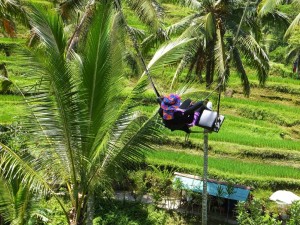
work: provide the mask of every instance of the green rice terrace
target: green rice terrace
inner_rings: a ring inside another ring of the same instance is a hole
[[[14,23],[14,33],[6,24],[5,11],[12,8],[0,9],[0,100],[0,225],[15,224],[150,224],[204,224],[200,194],[183,188],[175,188],[174,173],[202,177],[205,164],[204,128],[195,125],[187,141],[183,131],[171,131],[164,126],[158,113],[157,97],[146,77],[140,57],[150,64],[150,75],[160,94],[183,93],[183,99],[190,98],[195,102],[209,97],[215,112],[218,106],[217,78],[226,70],[225,59],[232,42],[243,11],[251,8],[258,13],[255,18],[262,18],[264,7],[271,7],[269,1],[259,1],[246,7],[244,0],[231,3],[231,16],[241,14],[226,24],[228,14],[209,20],[212,14],[204,16],[200,10],[208,4],[215,7],[214,15],[223,12],[216,1],[176,1],[160,0],[149,5],[150,0],[137,1],[119,1],[123,4],[98,3],[97,12],[91,13],[89,22],[83,26],[84,35],[78,38],[74,52],[68,53],[66,49],[75,29],[85,12],[85,0],[78,9],[78,18],[58,16],[57,3],[38,1],[35,8],[28,5],[24,8],[28,22],[16,11],[9,17]],[[290,17],[289,23],[296,17],[292,33],[285,37],[289,25],[279,31],[252,18],[250,13],[246,15],[248,23],[242,24],[242,32],[232,51],[232,57],[229,63],[230,73],[226,78],[226,89],[221,92],[220,112],[225,118],[219,132],[208,132],[208,179],[229,186],[241,186],[251,189],[247,208],[242,202],[229,208],[231,201],[221,193],[208,199],[208,224],[281,224],[300,225],[300,220],[287,205],[281,206],[268,198],[277,190],[288,190],[300,196],[300,87],[299,72],[293,70],[294,60],[299,59],[300,47],[299,4],[276,4],[276,8]],[[180,200],[178,210],[165,210],[161,202]],[[163,56],[157,56],[157,51],[172,40],[174,49]],[[176,40],[181,34],[184,38],[184,46],[197,46],[186,51]],[[116,192],[128,197],[132,201],[117,201]],[[206,80],[210,70],[214,80],[209,89]],[[261,31],[259,35],[249,28],[254,22]],[[169,37],[162,40],[158,31],[161,27]],[[141,52],[137,52],[132,38],[135,34]],[[151,204],[145,204],[141,199],[146,196],[151,196]],[[216,28],[209,30],[210,21],[219,21]],[[136,28],[132,34],[125,36],[131,26]],[[188,66],[178,69],[178,65],[188,65],[194,61],[194,67]],[[191,30],[193,23],[199,23],[197,29]],[[206,35],[217,35],[211,41]],[[261,215],[264,219],[255,218],[254,214]],[[288,215],[290,219],[281,218],[282,214]],[[198,61],[191,56],[197,52]],[[217,60],[212,66],[210,57]],[[187,201],[188,197],[193,195],[193,201]],[[182,71],[175,79],[173,74]],[[300,205],[292,204],[299,211]],[[255,60],[251,60],[251,54],[255,54]],[[122,13],[116,14],[121,6]],[[252,39],[247,36],[247,32],[251,33]],[[38,35],[33,37],[33,29]],[[287,52],[295,52],[290,57]],[[224,25],[223,31],[218,28]],[[121,45],[116,44],[121,39]],[[261,39],[255,40],[260,35]]]

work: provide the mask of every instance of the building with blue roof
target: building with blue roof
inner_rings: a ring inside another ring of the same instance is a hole
[[[226,189],[227,190],[228,183],[216,181],[217,180],[208,179],[207,182],[207,193],[211,196],[220,197],[233,200],[240,201],[246,201],[248,198],[251,188],[247,186],[237,185],[233,185],[233,192],[232,194],[228,196]],[[174,181],[178,179],[181,183],[182,185],[182,189],[186,190],[190,190],[195,192],[202,193],[203,189],[203,183],[202,179],[198,176],[174,172],[174,176],[175,174]],[[221,197],[217,194],[220,193],[220,189],[223,189],[222,193],[223,193]]]

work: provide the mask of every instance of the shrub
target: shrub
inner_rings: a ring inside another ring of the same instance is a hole
[[[293,77],[294,74],[293,73],[292,68],[287,68],[284,64],[278,63],[271,63],[271,67],[269,73],[269,75],[274,76],[279,76],[284,78],[289,77]]]
[[[129,176],[129,177],[131,181],[133,190],[132,189],[135,199],[139,201],[142,199],[143,195],[147,193],[147,188],[145,180],[146,178],[146,171],[142,170],[138,170],[140,171],[135,171],[130,173]]]
[[[281,62],[281,63],[285,61],[285,57],[286,47],[280,46],[278,46],[278,47],[274,49],[274,50],[269,53],[269,56],[271,60],[277,62]]]
[[[298,202],[294,202],[291,207],[289,211],[290,217],[290,219],[287,224],[290,225],[299,225],[300,223],[300,201],[296,201]]]
[[[147,225],[153,225],[176,224],[183,224],[181,225],[187,224],[184,218],[175,212],[168,212],[164,210],[159,209],[152,205],[147,205],[135,202],[128,202],[111,201],[107,202],[102,202],[102,207],[96,211],[96,216],[93,221],[93,225],[109,225],[107,224],[116,225],[121,225],[125,224],[130,225],[136,225],[140,224]]]
[[[264,207],[263,202],[256,199],[251,200],[253,201],[247,202],[239,202],[237,206],[237,211],[238,215],[237,217],[237,221],[239,225],[281,225],[281,221],[276,220],[277,215],[270,214],[266,211],[265,211]]]
[[[284,209],[284,211],[279,212],[279,215],[273,213],[266,210],[265,205],[264,207],[264,202],[256,199],[253,200],[248,202],[239,202],[237,206],[237,214],[238,212],[237,220],[238,224],[243,225],[255,224],[266,225],[277,225],[281,224],[294,225],[299,225],[300,223],[300,201],[294,202],[289,209]],[[289,217],[285,217],[286,223],[282,223],[283,217],[280,215],[285,215],[289,214]]]

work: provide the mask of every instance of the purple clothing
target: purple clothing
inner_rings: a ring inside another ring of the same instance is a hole
[[[200,113],[198,112],[196,112],[194,113],[193,122],[187,125],[190,127],[197,125],[199,121],[200,115]]]

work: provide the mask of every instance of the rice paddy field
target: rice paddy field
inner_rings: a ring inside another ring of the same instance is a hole
[[[209,134],[209,178],[250,186],[255,194],[267,199],[271,192],[280,189],[288,189],[300,194],[300,182],[299,178],[300,160],[300,100],[300,81],[292,77],[285,78],[277,76],[269,79],[264,87],[258,86],[255,74],[250,71],[249,75],[252,85],[251,94],[248,98],[243,95],[238,78],[233,73],[227,89],[232,91],[233,95],[229,96],[223,93],[221,98],[220,113],[225,116],[225,120],[219,132]],[[190,135],[189,141],[185,142],[185,133],[180,131],[171,132],[165,128],[160,123],[159,128],[162,132],[161,140],[155,140],[155,151],[147,153],[147,163],[169,168],[174,171],[188,173],[201,176],[203,167],[203,128],[197,127],[192,128],[197,132]],[[142,99],[144,104],[137,108],[150,116],[157,108],[154,100],[155,96],[149,90]],[[186,95],[194,100],[202,99],[210,93],[205,87],[199,84],[193,94]],[[216,111],[217,105],[217,93],[213,93],[210,97]],[[158,81],[158,87],[163,89],[158,76],[153,78]]]
[[[270,191],[281,189],[288,189],[299,193],[300,182],[299,178],[300,160],[300,143],[299,139],[300,135],[300,105],[299,101],[300,81],[293,78],[270,77],[265,87],[260,87],[256,85],[254,73],[253,76],[251,94],[248,98],[244,97],[235,77],[230,81],[228,88],[235,93],[231,96],[222,95],[220,108],[221,114],[225,115],[225,120],[219,132],[209,134],[209,178],[251,186],[254,196],[256,192],[261,196],[267,198]],[[203,151],[202,147],[203,141],[203,128],[197,127],[192,129],[201,133],[192,133],[188,143],[184,142],[184,132],[171,132],[162,127],[164,136],[168,140],[157,145],[156,151],[149,153],[147,159],[149,163],[153,163],[159,165],[166,165],[177,171],[200,175],[202,174],[203,160]],[[216,96],[212,96],[212,100],[216,110]],[[201,96],[201,88],[199,88],[200,94],[193,97]],[[263,189],[267,195],[261,194]]]

